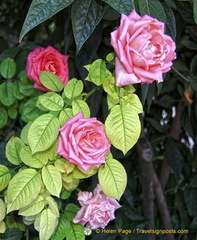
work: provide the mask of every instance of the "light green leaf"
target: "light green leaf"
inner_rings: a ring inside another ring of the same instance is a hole
[[[69,231],[70,230],[67,235],[66,238],[66,240],[85,240],[84,227],[80,224],[75,224],[71,222],[70,223],[70,227]]]
[[[41,187],[41,177],[39,173],[36,170],[32,169],[26,169],[17,173],[11,180],[8,186],[7,193],[7,213],[8,213],[14,210],[17,210],[26,206],[32,202],[38,195],[40,191]]]
[[[96,60],[91,64],[89,69],[89,73],[86,79],[87,80],[93,82],[95,85],[100,86],[103,82],[106,76],[106,65],[105,61],[102,60],[102,59],[98,59]]]
[[[32,216],[37,214],[41,212],[45,206],[46,202],[44,198],[42,197],[44,196],[39,195],[33,202],[25,207],[20,209],[18,213],[19,215],[26,216]]]
[[[105,164],[104,164],[99,168],[98,175],[99,183],[103,192],[108,196],[114,198],[118,200],[120,200],[121,197],[125,190],[127,182],[127,175],[125,170],[122,164],[118,161],[114,159],[108,159]]]
[[[8,168],[5,166],[1,164],[0,165],[0,191],[1,191],[5,188],[6,188],[11,178],[11,175]]]
[[[45,157],[42,153],[43,152],[39,153],[39,152],[34,154],[33,156],[32,153],[32,152],[29,146],[26,146],[22,148],[20,154],[21,160],[27,165],[34,168],[41,168],[45,165],[47,164],[48,160],[49,159]]]
[[[72,99],[78,96],[82,93],[83,89],[83,83],[82,81],[75,78],[72,79],[68,82],[64,88],[64,92],[65,96],[69,99]]]
[[[41,71],[40,76],[39,74],[39,78],[42,84],[48,89],[52,91],[57,92],[61,91],[63,88],[63,83],[61,79],[56,75],[51,72],[45,71]]]
[[[107,102],[109,111],[113,106],[114,106],[118,104],[119,104],[119,99],[115,99],[109,95],[107,95]]]
[[[54,233],[51,237],[50,240],[62,240],[66,238],[69,232],[71,225],[70,227],[70,222],[65,216],[65,214],[62,214],[60,217],[59,223]]]
[[[77,52],[78,52],[94,30],[98,24],[100,22],[103,15],[103,7],[95,1],[91,0],[86,0],[80,1],[82,0],[76,0],[73,4],[71,9],[71,13],[72,25],[74,36],[75,39]]]
[[[62,110],[59,115],[59,121],[61,126],[63,126],[66,122],[67,120],[74,116],[73,114],[73,110],[70,108],[66,108],[62,109]]]
[[[60,172],[56,169],[56,167],[52,165],[47,165],[49,166],[44,166],[42,170],[42,175],[43,181],[48,191],[53,195],[59,197],[60,192],[62,188],[62,180]]]
[[[121,105],[125,105],[129,104],[134,111],[139,114],[143,112],[143,108],[141,102],[139,98],[136,94],[130,94],[121,98]]]
[[[6,225],[4,221],[1,221],[0,224],[0,233],[4,233],[6,230]]]
[[[0,72],[3,77],[7,79],[9,79],[13,77],[16,73],[16,64],[14,60],[14,59],[7,57],[9,58],[5,58],[1,63],[0,68]]]
[[[151,16],[152,17],[156,18],[161,21],[164,22],[166,22],[166,16],[165,11],[162,4],[157,0],[138,0],[138,3],[141,16],[146,14]]]
[[[11,106],[15,101],[16,99],[14,95],[14,91],[13,84],[12,82],[3,82],[0,86],[0,101],[1,101],[3,105],[7,106]]]
[[[32,124],[29,129],[28,134],[28,141],[33,154],[37,152],[43,151],[47,149],[52,146],[52,145],[57,138],[59,131],[60,125],[58,120],[57,117],[52,114],[44,114],[40,116],[32,123]]]
[[[20,157],[20,153],[21,149],[25,146],[23,142],[22,142],[20,138],[13,136],[12,136],[8,142],[6,146],[6,156],[9,162],[10,162],[15,165],[19,165],[22,161]]]
[[[40,96],[39,95],[38,101],[43,107],[51,111],[59,111],[63,108],[64,104],[64,100],[63,99],[59,94],[53,92],[49,92],[44,94]]]
[[[53,212],[56,216],[57,217],[59,217],[59,211],[57,203],[54,199],[53,197],[49,196],[47,197],[45,198],[47,199],[45,199],[47,203],[49,206],[49,207]]]
[[[56,216],[51,209],[46,209],[42,211],[40,219],[40,224],[39,239],[42,240],[48,240],[50,238],[54,231],[57,223],[57,218]]]
[[[74,0],[58,0],[54,1],[46,0],[33,0],[31,4],[21,31],[19,38],[19,41],[20,43],[25,34],[38,25],[51,17],[57,13],[71,4]]]
[[[28,140],[28,132],[30,127],[32,123],[33,122],[30,122],[26,124],[21,131],[20,137],[23,142],[28,145],[29,145]]]
[[[99,169],[93,166],[84,173],[85,172],[80,171],[78,167],[75,168],[72,173],[72,177],[78,179],[82,179],[90,177],[97,173],[98,170]]]
[[[121,14],[123,13],[126,14],[130,14],[131,12],[135,7],[134,0],[115,0],[117,1],[111,0],[101,0],[107,3],[118,12]]]
[[[112,144],[115,147],[120,150],[126,155],[127,151],[131,149],[137,141],[139,137],[141,129],[141,125],[140,122],[139,117],[135,110],[132,109],[130,105],[128,105],[122,106],[118,105],[113,107],[105,122],[105,127],[107,135]]]
[[[6,212],[5,204],[1,198],[0,200],[0,222],[5,218]]]
[[[54,162],[54,164],[55,166],[59,172],[64,173],[66,172],[65,167],[64,169],[65,159],[64,158],[60,158],[58,159]]]
[[[113,76],[109,76],[105,78],[103,83],[103,87],[105,91],[106,92],[110,95],[109,96],[115,99],[118,99],[119,97],[118,91],[118,87],[116,87],[115,82],[115,78]]]
[[[72,103],[73,115],[75,115],[80,112],[82,112],[85,118],[89,118],[90,116],[90,110],[88,105],[85,101],[77,99],[78,100],[73,100]]]
[[[8,120],[8,116],[7,112],[4,108],[0,108],[0,129],[1,129],[6,125]]]

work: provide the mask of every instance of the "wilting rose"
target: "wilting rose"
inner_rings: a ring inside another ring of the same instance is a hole
[[[155,79],[159,82],[163,81],[162,77],[162,73],[169,71],[172,64],[172,60],[176,58],[175,49],[175,44],[169,35],[164,34],[164,24],[156,19],[149,16],[148,15],[140,16],[133,10],[129,16],[122,14],[121,17],[120,26],[116,30],[111,33],[111,44],[114,48],[117,55],[115,62],[116,85],[119,86],[138,83],[152,83]]]
[[[74,223],[81,223],[82,225],[86,225],[86,227],[90,227],[91,229],[104,228],[108,223],[110,221],[115,219],[114,213],[116,209],[120,208],[121,206],[116,200],[105,195],[102,191],[99,184],[98,184],[93,193],[91,192],[79,192],[78,195],[78,200],[80,204],[82,207],[77,214],[73,220]]]
[[[65,87],[69,79],[68,59],[69,57],[68,55],[64,55],[49,45],[47,48],[45,48],[39,47],[34,50],[28,54],[26,67],[27,75],[29,79],[34,81],[34,87],[43,91],[51,91],[45,87],[44,87],[40,81],[39,76],[41,71],[47,71],[52,73],[58,76],[62,81]]]
[[[105,157],[106,153],[110,151],[110,143],[105,133],[102,123],[95,118],[84,118],[81,112],[76,115],[68,120],[60,129],[60,135],[58,143],[58,148],[56,152],[62,156],[70,162],[77,165],[86,171],[92,166],[99,167],[103,163],[105,163]]]

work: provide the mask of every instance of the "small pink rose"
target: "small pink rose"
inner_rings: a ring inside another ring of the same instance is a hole
[[[138,15],[134,9],[129,16],[122,14],[121,17],[120,26],[116,30],[111,33],[111,44],[114,48],[117,55],[115,62],[116,85],[119,86],[138,83],[152,83],[155,79],[159,82],[163,81],[162,74],[170,70],[172,64],[172,60],[176,58],[175,48],[175,44],[169,35],[164,34],[164,23],[161,22],[147,15],[142,16]]]
[[[28,54],[27,59],[26,69],[28,78],[33,81],[34,81],[34,87],[43,91],[51,91],[41,84],[39,77],[41,71],[47,71],[52,73],[58,76],[62,81],[65,87],[69,79],[68,59],[69,57],[68,55],[64,55],[49,45],[47,48],[45,48],[39,47],[34,50]]]
[[[77,214],[73,220],[74,223],[81,223],[82,225],[86,225],[86,227],[90,227],[91,229],[104,228],[108,223],[110,221],[115,219],[115,215],[114,214],[115,210],[121,207],[121,206],[116,200],[105,195],[102,191],[99,184],[98,184],[93,193],[85,192],[79,192],[78,195],[78,200],[80,204],[82,207]]]
[[[105,157],[106,153],[110,151],[110,143],[105,133],[102,123],[95,118],[84,118],[81,112],[76,115],[68,120],[60,129],[60,135],[56,152],[62,156],[70,162],[77,165],[86,171],[92,166],[99,167],[103,163],[105,163]]]

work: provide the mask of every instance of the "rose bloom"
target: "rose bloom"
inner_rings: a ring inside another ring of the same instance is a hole
[[[28,54],[27,59],[26,69],[27,75],[30,80],[34,81],[34,87],[43,91],[51,91],[41,84],[39,77],[41,71],[47,71],[52,73],[58,76],[62,81],[65,87],[69,79],[68,59],[69,57],[68,55],[64,55],[49,45],[47,48],[45,48],[39,47],[34,50]]]
[[[68,120],[60,129],[60,135],[56,152],[62,156],[70,162],[77,165],[86,171],[92,166],[99,167],[103,163],[105,163],[105,157],[106,153],[110,151],[110,143],[105,133],[102,123],[95,118],[84,118],[81,112],[76,115]]]
[[[143,83],[152,83],[155,79],[159,82],[163,81],[162,77],[162,73],[169,71],[172,64],[172,60],[174,60],[176,56],[175,51],[175,44],[169,35],[164,34],[164,23],[161,22],[147,15],[140,16],[133,10],[129,16],[122,14],[121,17],[120,26],[116,30],[111,33],[111,44],[114,48],[117,55],[115,62],[116,85],[121,86],[130,84]]]
[[[102,191],[99,184],[98,184],[93,193],[84,191],[85,192],[79,192],[78,195],[78,200],[80,204],[82,207],[77,214],[73,220],[74,223],[81,223],[82,225],[86,225],[86,227],[90,227],[91,229],[104,228],[108,223],[110,221],[115,219],[114,213],[116,209],[120,208],[121,206],[116,200],[105,195]]]

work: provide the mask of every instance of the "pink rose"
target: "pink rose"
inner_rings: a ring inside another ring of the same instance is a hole
[[[68,120],[60,129],[61,136],[59,137],[57,153],[59,154],[69,161],[69,162],[77,165],[86,171],[92,166],[99,167],[103,163],[105,163],[105,156],[107,152],[109,152],[111,146],[107,137],[104,130],[102,123],[95,118],[84,118],[81,112],[76,115]]]
[[[90,192],[79,192],[78,195],[78,200],[80,204],[82,207],[77,214],[73,220],[74,223],[80,223],[84,226],[86,223],[86,227],[90,227],[91,229],[104,228],[108,223],[110,221],[115,219],[114,213],[116,209],[120,208],[121,206],[116,200],[105,195],[102,191],[99,184],[98,184],[96,188],[94,190],[93,194]]]
[[[176,56],[175,52],[175,44],[172,40],[170,36],[164,34],[164,23],[161,22],[147,15],[140,16],[133,10],[129,16],[122,14],[121,17],[120,26],[116,30],[111,33],[111,44],[114,48],[117,55],[115,62],[116,84],[117,86],[121,86],[130,84],[141,83],[152,83],[155,79],[159,82],[163,81],[162,77],[162,73],[169,71],[172,64],[172,60],[174,60]]]
[[[45,48],[39,47],[34,50],[28,54],[27,59],[27,63],[26,67],[27,75],[30,80],[34,81],[34,87],[43,91],[51,91],[41,84],[39,77],[41,71],[47,71],[52,73],[60,77],[65,87],[66,83],[67,84],[69,77],[68,60],[69,56],[61,54],[61,53],[49,45],[47,48]]]

